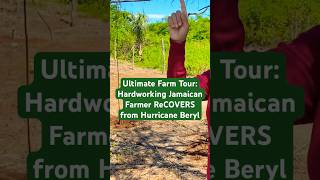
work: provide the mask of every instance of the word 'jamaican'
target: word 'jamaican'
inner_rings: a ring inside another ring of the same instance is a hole
[[[270,98],[254,97],[254,94],[251,92],[249,92],[247,97],[241,98],[243,97],[231,98],[227,97],[223,97],[213,98],[212,100],[212,104],[213,112],[257,112],[261,113],[264,112],[271,112],[275,113],[284,112],[295,112],[295,100],[292,98]]]

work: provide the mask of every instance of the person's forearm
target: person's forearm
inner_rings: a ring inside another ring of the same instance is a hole
[[[223,20],[229,22],[233,21],[235,18],[239,18],[238,15],[239,12],[238,7],[238,0],[215,0],[213,3],[214,12],[213,13],[213,21],[214,19]],[[219,21],[218,23],[220,23]]]
[[[229,51],[242,51],[243,49],[245,36],[244,31],[243,25],[239,17],[238,0],[215,0],[211,9],[212,19],[210,20],[214,22],[211,23],[211,50],[216,52]]]
[[[185,42],[181,43],[178,43],[172,40],[170,40],[170,49],[169,53],[168,64],[167,77],[170,78],[185,78],[186,76],[186,70],[184,65],[185,61]]]
[[[168,66],[167,77],[170,78],[185,78],[186,76],[186,70],[184,65],[185,59],[185,43],[189,29],[188,16],[187,9],[184,0],[180,0],[181,11],[177,11],[171,14],[172,15],[168,17],[168,26],[170,37],[170,46],[168,62]]]

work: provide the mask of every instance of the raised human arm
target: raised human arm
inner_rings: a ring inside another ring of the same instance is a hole
[[[172,15],[168,17],[168,26],[170,37],[170,48],[169,53],[168,64],[167,77],[170,78],[185,78],[187,73],[184,65],[185,61],[185,43],[189,28],[188,17],[186,7],[184,0],[180,0],[181,7],[181,11],[175,11],[177,12],[170,14]]]
[[[211,21],[210,25],[211,33],[211,51],[218,52],[232,52],[243,51],[245,36],[244,28],[239,16],[238,4],[238,0],[216,0],[211,3]]]

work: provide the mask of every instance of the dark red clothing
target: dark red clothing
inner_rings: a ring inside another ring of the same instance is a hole
[[[282,53],[286,56],[286,77],[288,82],[292,85],[303,87],[305,94],[305,116],[295,122],[297,124],[314,122],[314,126],[312,134],[311,143],[308,156],[308,167],[310,180],[320,180],[320,105],[319,100],[320,88],[320,26],[317,26],[302,34],[295,40],[288,44],[280,43],[277,48],[270,50]],[[211,9],[211,51],[218,52],[222,51],[226,52],[239,51],[243,51],[245,36],[244,29],[238,14],[238,0],[215,0],[214,5]],[[185,43],[180,44],[170,41],[171,43],[169,55],[167,76],[170,78],[186,78],[186,70],[184,66],[185,56]],[[208,131],[209,133],[210,119],[209,111],[210,107],[210,69],[202,74],[197,76],[200,81],[200,86],[205,90],[208,100],[207,112],[208,126]],[[208,163],[208,172],[207,176],[210,180],[210,163]],[[209,151],[208,158],[210,158],[210,149]]]
[[[167,77],[170,78],[186,78],[187,73],[184,65],[185,59],[185,42],[181,44],[175,43],[174,41],[170,40],[170,45],[171,43],[169,54],[168,66]],[[206,98],[208,101],[206,112],[207,119],[208,125],[208,134],[209,132],[208,138],[210,134],[210,104],[210,69],[202,74],[197,76],[197,79],[198,77],[200,83],[200,87],[204,89],[205,90]],[[208,144],[208,160],[207,175],[207,179],[210,179],[210,144]]]

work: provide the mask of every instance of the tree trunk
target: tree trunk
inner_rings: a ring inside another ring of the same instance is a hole
[[[139,53],[138,51],[139,55],[139,59],[141,60],[143,51],[142,48],[142,44],[139,44]]]
[[[106,0],[102,0],[102,6],[105,6],[106,4]]]

